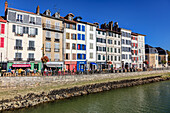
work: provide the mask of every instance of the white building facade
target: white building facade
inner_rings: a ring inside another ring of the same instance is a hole
[[[40,71],[41,69],[42,63],[41,65],[42,49],[41,51],[42,45],[42,33],[41,16],[38,14],[30,12],[20,10],[11,8],[8,8],[7,11],[6,15],[8,23],[8,27],[7,44],[8,45],[7,50],[7,57],[9,62],[7,66],[8,70],[10,66],[12,69],[20,68],[24,69],[27,68],[31,68],[32,71],[34,68]]]

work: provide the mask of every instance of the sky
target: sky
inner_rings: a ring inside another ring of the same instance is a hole
[[[68,13],[72,13],[76,16],[80,16],[83,18],[82,21],[93,22],[91,23],[97,22],[101,24],[111,22],[109,21],[117,22],[119,23],[119,27],[132,30],[134,32],[146,35],[146,44],[148,44],[154,47],[162,47],[163,49],[170,50],[170,34],[169,36],[170,30],[170,0],[8,0],[9,7],[16,8],[18,9],[27,11],[36,12],[36,8],[39,4],[40,8],[40,13],[44,13],[45,10],[49,9],[52,13],[53,14],[58,11],[60,11],[60,15],[65,17]],[[5,0],[0,0],[0,15],[3,16],[4,14],[4,6]]]

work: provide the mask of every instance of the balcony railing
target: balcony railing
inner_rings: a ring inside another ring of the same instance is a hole
[[[45,48],[46,53],[47,52],[51,52],[51,48]]]
[[[14,61],[22,61],[22,58],[14,58]]]
[[[53,41],[58,42],[60,41],[60,39],[56,39]]]
[[[27,61],[35,61],[35,58],[28,58]]]
[[[28,34],[28,37],[35,37],[37,35],[33,34]]]
[[[28,47],[28,50],[32,50],[35,51],[35,47]]]
[[[63,32],[64,29],[63,26],[58,26],[45,23],[43,23],[43,28],[47,29],[56,30],[54,31],[59,31]]]
[[[14,49],[17,50],[23,50],[23,47],[21,46],[14,46]]]
[[[59,52],[59,49],[54,48],[54,52]]]
[[[46,37],[46,41],[51,41],[51,37]]]

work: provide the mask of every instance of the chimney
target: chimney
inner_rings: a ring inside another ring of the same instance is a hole
[[[106,23],[102,24],[101,25],[101,29],[106,29],[107,25]]]
[[[116,23],[115,21],[114,26],[114,31],[118,31],[119,26],[117,21]]]
[[[95,22],[94,24],[95,24],[98,29],[99,27],[99,23]]]
[[[36,11],[36,15],[37,13],[39,16],[40,12],[40,8],[38,4]]]
[[[5,5],[5,17],[7,13],[7,11],[6,13],[8,6],[8,2],[6,0]]]
[[[110,22],[109,23],[109,30],[111,30],[112,32],[113,28],[113,21],[112,21]]]

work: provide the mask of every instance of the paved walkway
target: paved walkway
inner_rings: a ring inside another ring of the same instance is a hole
[[[0,88],[5,88],[9,87],[13,88],[20,87],[33,87],[38,84],[39,85],[47,85],[52,83],[57,84],[61,84],[72,83],[82,81],[98,80],[102,79],[113,78],[126,77],[142,75],[154,74],[159,73],[163,73],[170,72],[170,70],[160,70],[158,71],[154,71],[136,72],[118,73],[101,74],[83,75],[76,75],[58,76],[48,76],[30,77],[0,77]]]

